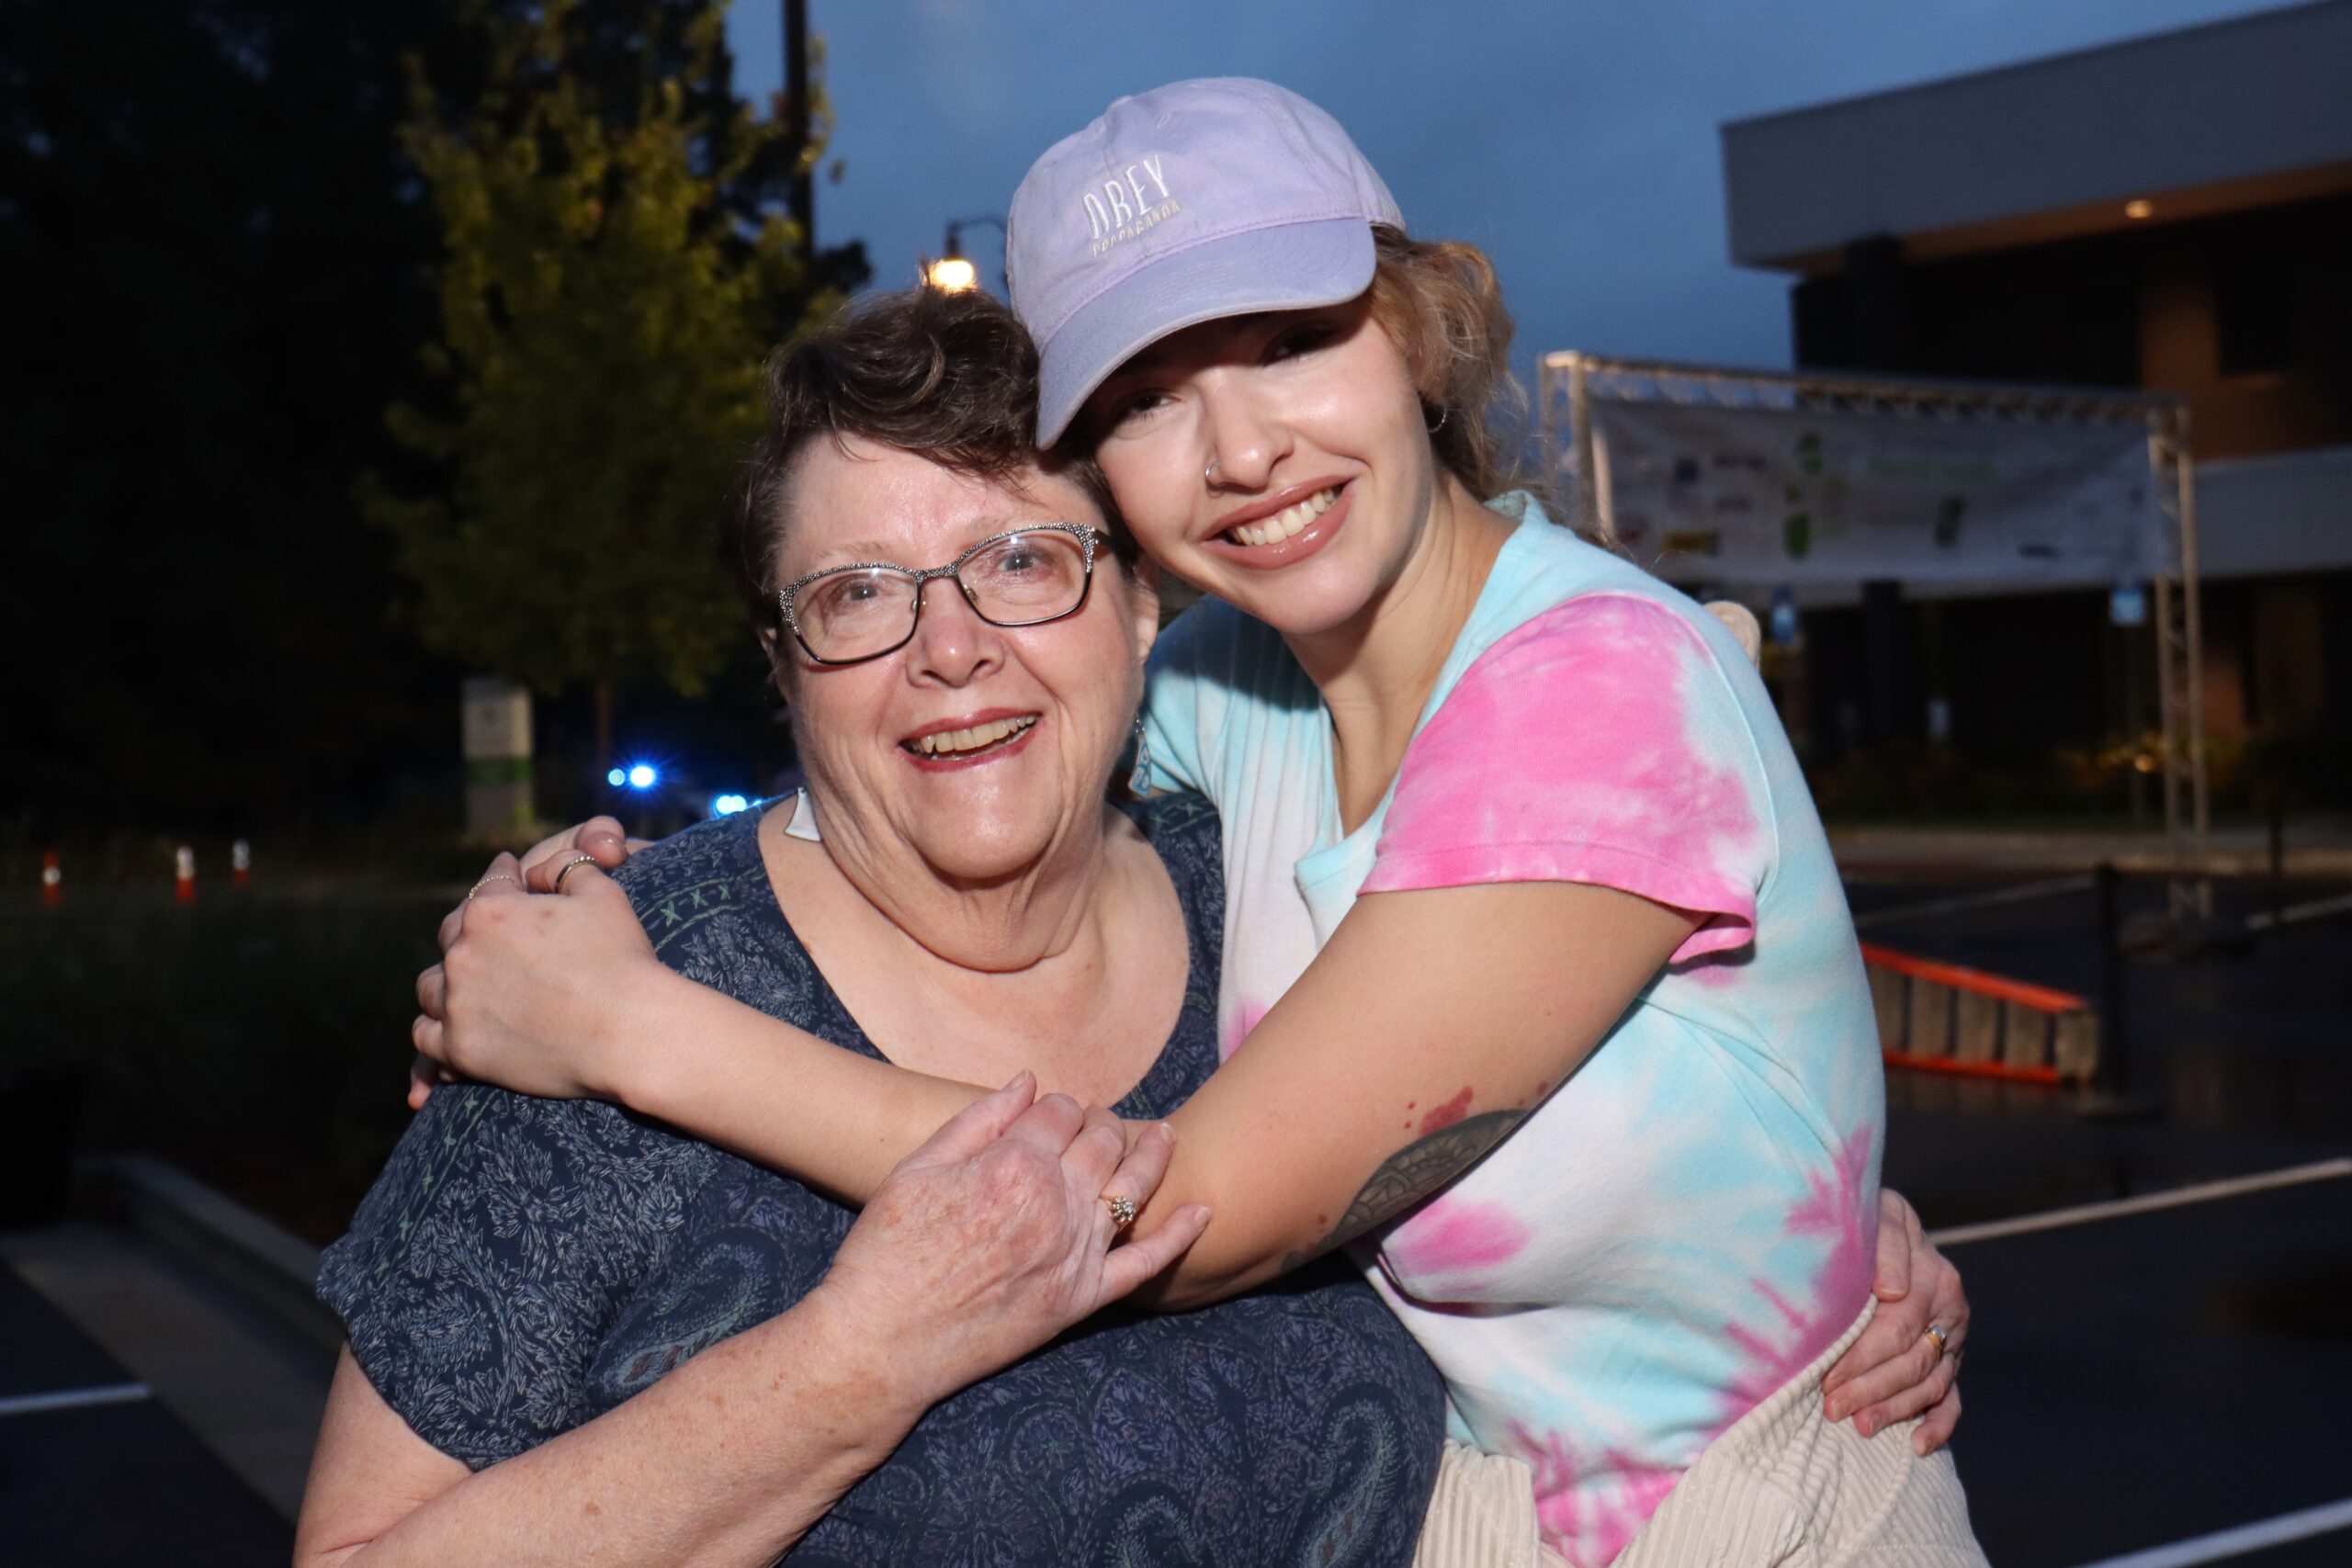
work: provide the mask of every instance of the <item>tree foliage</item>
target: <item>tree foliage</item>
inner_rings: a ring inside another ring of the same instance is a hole
[[[419,585],[418,630],[435,651],[526,681],[543,693],[655,677],[686,696],[699,694],[744,634],[707,546],[709,524],[760,419],[760,367],[766,349],[834,294],[805,262],[795,226],[756,201],[778,170],[779,123],[757,120],[727,87],[721,5],[704,0],[642,6],[650,21],[667,22],[666,47],[617,51],[566,0],[491,22],[496,41],[479,93],[460,115],[420,68],[402,139],[437,215],[445,252],[437,273],[439,328],[424,356],[446,398],[393,405],[391,432],[442,479],[421,494],[371,478],[362,489],[365,510],[396,537],[400,565]]]

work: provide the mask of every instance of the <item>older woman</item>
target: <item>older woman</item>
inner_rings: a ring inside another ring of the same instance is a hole
[[[844,1562],[1179,1562],[1404,1563],[1437,1468],[1442,1398],[1431,1367],[1363,1285],[1326,1275],[1192,1315],[1101,1323],[956,1394],[949,1385],[1028,1348],[964,1298],[1041,1294],[986,1289],[1007,1243],[964,1254],[910,1197],[879,1218],[916,1249],[928,1276],[819,1192],[602,1104],[542,1100],[473,1085],[435,1096],[322,1271],[322,1291],[350,1332],[302,1524],[305,1561],[507,1560],[764,1562],[798,1538],[800,1560]],[[757,603],[785,604],[772,652],[809,780],[803,796],[686,832],[572,897],[634,906],[630,932],[684,978],[808,1030],[844,1054],[968,1078],[1023,1070],[1147,1122],[1175,1110],[1211,1073],[1222,913],[1216,819],[1196,799],[1125,817],[1102,800],[1133,721],[1157,607],[1085,478],[1042,468],[1028,440],[1035,361],[1025,335],[996,307],[928,295],[888,299],[779,356],[773,423],[748,485]],[[1105,1116],[1081,1134],[1075,1104],[1053,1098],[1018,1117],[1020,1089],[931,1156],[953,1173],[994,1127],[1064,1159],[1063,1193],[1096,1179],[1105,1230],[1151,1195],[1165,1138],[1123,1167]],[[472,954],[574,901],[522,897],[507,863],[494,867],[448,955],[444,1007],[476,988]],[[993,1314],[1051,1332],[1182,1250],[1178,1244],[1045,1269],[1053,1308]]]
[[[1837,871],[1793,755],[1746,656],[1710,616],[1631,564],[1550,525],[1534,496],[1514,491],[1485,415],[1504,380],[1509,329],[1489,265],[1470,247],[1408,238],[1385,185],[1329,116],[1270,83],[1182,82],[1120,103],[1039,160],[1012,206],[1015,301],[1042,344],[1038,435],[1092,454],[1154,559],[1214,595],[1158,652],[1146,728],[1154,782],[1205,792],[1227,815],[1226,1066],[1178,1120],[1183,1136],[1163,1196],[1213,1197],[1219,1219],[1156,1296],[1162,1304],[1215,1301],[1347,1244],[1446,1374],[1459,1430],[1532,1468],[1544,1541],[1574,1562],[1773,1562],[1788,1544],[1910,1562],[1981,1563],[1949,1459],[1923,1462],[1948,1427],[1964,1315],[1877,1314],[1870,1264],[1883,1128],[1877,1043]],[[971,1087],[847,1061],[739,1009],[660,983],[579,897],[509,990],[550,1005],[453,1010],[444,1055],[519,1087],[608,1094],[857,1196]],[[549,1029],[569,987],[630,1015],[601,1047],[586,1029]],[[627,1042],[691,1032],[693,1049],[644,1055]],[[1864,1346],[1893,1375],[1845,1379]],[[1918,1429],[1871,1444],[1881,1425],[1926,1412]]]

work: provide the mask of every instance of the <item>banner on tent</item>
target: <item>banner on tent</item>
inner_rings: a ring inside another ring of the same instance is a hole
[[[1599,503],[1632,555],[1669,580],[1761,583],[1892,580],[2105,584],[2164,575],[2173,568],[2170,529],[2153,486],[2146,431],[2135,423],[1960,423],[1855,412],[1743,408],[1595,398],[1589,405]]]

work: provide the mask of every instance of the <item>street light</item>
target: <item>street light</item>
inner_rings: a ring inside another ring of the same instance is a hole
[[[960,292],[974,289],[978,285],[978,272],[973,263],[956,252],[951,240],[949,254],[930,265],[926,271],[926,280],[930,287],[944,292]]]
[[[922,270],[926,286],[946,292],[961,292],[978,288],[978,272],[975,264],[964,254],[960,233],[967,226],[988,226],[1005,232],[1004,219],[991,215],[976,215],[949,220],[947,224],[942,255],[935,261],[924,261]]]

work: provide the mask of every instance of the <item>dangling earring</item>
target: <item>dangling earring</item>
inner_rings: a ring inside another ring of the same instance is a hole
[[[1134,725],[1134,762],[1128,781],[1129,792],[1139,798],[1149,796],[1152,793],[1147,733],[1143,717],[1139,712]]]
[[[1429,433],[1433,436],[1442,431],[1450,416],[1451,409],[1448,407],[1441,409],[1435,423],[1428,424]]]

